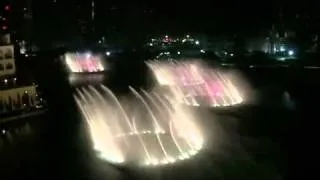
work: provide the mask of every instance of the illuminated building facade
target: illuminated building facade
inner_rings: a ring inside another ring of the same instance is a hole
[[[7,34],[2,37],[0,43],[0,76],[5,76],[14,75],[16,71],[15,63],[14,58],[14,46],[11,44],[10,35]]]
[[[38,103],[37,93],[35,84],[31,83],[20,82],[20,80],[16,76],[16,68],[14,54],[14,47],[11,43],[10,34],[0,35],[1,39],[0,52],[0,115],[28,108],[35,107]]]

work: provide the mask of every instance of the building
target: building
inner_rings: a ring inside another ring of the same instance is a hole
[[[16,70],[16,68],[14,58],[14,45],[11,44],[10,35],[8,34],[5,35],[4,34],[0,40],[0,76],[10,76],[15,74]]]
[[[26,82],[21,82],[19,78],[17,78],[16,73],[16,69],[14,53],[14,47],[12,43],[11,44],[10,34],[6,34],[2,35],[0,33],[0,94],[0,115],[14,112],[32,108],[36,106],[39,102],[36,88],[38,87],[35,84]]]

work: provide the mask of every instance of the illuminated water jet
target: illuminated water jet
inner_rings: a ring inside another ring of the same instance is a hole
[[[92,54],[88,52],[89,53],[67,53],[65,54],[63,59],[66,66],[72,74],[73,73],[93,73],[105,71],[105,69],[106,69],[102,59],[99,55]]]
[[[202,133],[198,126],[194,122],[195,120],[193,114],[185,109],[177,103],[165,101],[161,94],[155,92],[149,93],[148,91],[141,89],[141,93],[132,87],[129,88],[132,94],[129,98],[120,99],[109,89],[102,85],[98,87],[90,86],[76,89],[74,96],[76,102],[87,125],[89,133],[93,143],[94,148],[100,157],[112,163],[121,164],[133,163],[141,165],[154,166],[170,164],[187,159],[195,155],[202,148],[204,141]]]
[[[243,98],[238,88],[236,88],[229,78],[223,73],[217,70],[213,70],[201,64],[196,61],[191,61],[179,62],[172,60],[167,61],[150,61],[146,62],[147,65],[152,71],[161,91],[163,91],[163,89],[167,89],[169,99],[174,100],[187,105],[194,106],[206,105],[208,106],[219,107],[232,106],[243,102]]]

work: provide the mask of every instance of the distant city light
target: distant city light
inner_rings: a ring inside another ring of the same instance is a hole
[[[4,79],[4,83],[7,83],[9,81],[6,79]]]
[[[289,57],[290,56],[294,55],[294,51],[293,50],[289,50],[288,53]]]
[[[153,46],[153,43],[149,43],[149,46]]]
[[[107,56],[110,56],[111,54],[108,50],[106,53]]]
[[[25,47],[21,47],[20,50],[20,54],[25,54],[26,52],[26,48]]]
[[[201,43],[197,40],[196,42],[195,40],[195,44],[198,45]]]
[[[201,53],[205,53],[205,50],[201,49],[200,51]]]
[[[165,38],[168,38],[168,35],[165,35]]]
[[[231,53],[230,56],[233,57],[234,55],[235,54]]]
[[[286,51],[286,50],[282,45],[280,48],[280,52],[282,52]]]
[[[276,47],[274,47],[273,50],[275,53],[277,51]]]
[[[91,53],[86,53],[86,58],[90,58],[91,57]]]
[[[190,38],[190,35],[186,35],[187,38]]]
[[[177,54],[180,55],[180,51],[178,51]]]
[[[6,11],[9,11],[11,9],[9,5],[6,5],[5,8]]]

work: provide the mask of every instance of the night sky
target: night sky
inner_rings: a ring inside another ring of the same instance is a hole
[[[1,4],[11,1],[17,7],[21,7],[28,2],[32,2],[33,22],[36,38],[40,39],[55,40],[74,40],[78,36],[89,32],[95,36],[118,37],[118,39],[129,38],[140,38],[147,35],[156,34],[161,34],[167,32],[172,34],[195,33],[205,34],[211,36],[216,36],[225,35],[229,36],[240,35],[248,36],[263,35],[275,24],[284,23],[289,27],[300,26],[300,24],[295,24],[299,16],[299,23],[312,24],[319,24],[319,14],[320,3],[315,0],[307,0],[298,2],[286,1],[252,1],[247,0],[237,1],[226,0],[220,1],[184,1],[179,2],[167,1],[150,1],[146,3],[132,3],[117,1],[95,0],[95,22],[90,22],[91,10],[91,0],[1,0]]]

